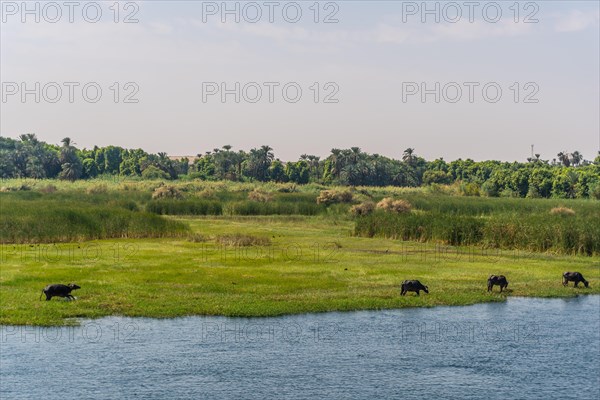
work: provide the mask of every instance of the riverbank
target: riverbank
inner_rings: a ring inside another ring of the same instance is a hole
[[[600,294],[600,261],[599,257],[563,256],[515,251],[443,246],[378,238],[352,237],[352,221],[318,217],[242,217],[183,218],[195,233],[189,238],[177,238],[100,240],[79,243],[3,245],[0,279],[1,324],[20,325],[57,326],[73,323],[73,318],[96,318],[108,316],[167,318],[195,315],[214,315],[244,317],[262,317],[319,312],[464,305],[503,301],[510,296],[533,297],[570,297],[582,294]],[[50,302],[38,300],[46,284],[76,282],[81,288],[73,293],[78,299],[70,302],[55,297]],[[399,296],[399,285],[405,279],[417,279],[429,286],[430,294]],[[591,288],[562,287],[561,278],[563,271],[579,271],[588,279]],[[486,281],[490,273],[507,275],[509,288],[501,295],[497,286],[492,294],[487,292]]]

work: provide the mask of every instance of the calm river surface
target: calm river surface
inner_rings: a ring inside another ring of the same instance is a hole
[[[483,304],[465,307],[418,308],[401,310],[314,314],[258,319],[211,317],[195,317],[161,320],[157,319],[105,318],[98,320],[83,320],[78,327],[45,328],[2,326],[0,341],[0,399],[166,399],[483,399],[600,399],[600,296],[581,296],[573,299],[510,299],[505,303]]]

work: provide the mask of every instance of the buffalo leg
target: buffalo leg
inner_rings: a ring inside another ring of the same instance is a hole
[[[578,287],[578,285],[579,281],[575,281],[574,283],[574,287]]]

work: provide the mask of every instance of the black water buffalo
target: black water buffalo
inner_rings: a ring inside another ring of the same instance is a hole
[[[46,295],[46,300],[49,301],[53,297],[57,296],[58,297],[65,297],[69,299],[73,299],[75,298],[71,295],[71,291],[80,288],[80,286],[73,284],[64,285],[62,284],[54,284],[46,286],[42,291],[42,293],[40,296],[40,301],[43,293]]]
[[[412,292],[416,292],[417,296],[419,296],[421,290],[425,292],[425,293],[429,293],[428,288],[428,287],[420,283],[420,281],[416,280],[406,280],[402,282],[401,287],[401,295],[404,296],[407,292],[411,291]]]
[[[492,275],[487,279],[487,284],[488,292],[493,290],[493,286],[496,285],[500,286],[500,292],[501,292],[507,287],[509,282],[507,280],[505,276],[501,275],[495,276],[497,275]]]
[[[574,282],[574,287],[578,287],[579,282],[583,282],[584,285],[587,289],[589,286],[589,282],[585,279],[581,273],[577,272],[564,272],[563,275],[563,286],[567,286],[569,281],[570,282]]]

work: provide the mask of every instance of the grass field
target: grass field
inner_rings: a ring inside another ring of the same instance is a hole
[[[188,181],[178,182],[101,180],[76,182],[21,180],[7,180],[0,185],[0,324],[58,325],[76,323],[73,318],[117,315],[167,318],[188,315],[272,316],[295,313],[449,305],[464,305],[490,301],[502,301],[508,296],[558,297],[600,293],[600,203],[590,200],[483,198],[458,197],[425,189],[385,188],[327,188],[317,184],[303,185]],[[388,197],[409,202],[410,212],[398,214],[378,210],[369,215],[356,217],[349,213],[351,206]],[[72,282],[81,286],[76,301],[39,301],[42,288],[48,284]],[[406,279],[418,279],[430,287],[430,294],[399,296],[399,284]],[[560,277],[564,271],[580,271],[590,282],[590,288],[563,288]],[[491,274],[505,274],[510,283],[505,294],[486,292],[486,278]],[[317,202],[325,189],[352,194],[352,200],[336,204]],[[556,215],[550,211],[555,207],[569,208]],[[157,196],[162,190],[170,196]]]
[[[510,250],[485,250],[475,247],[454,247],[381,238],[354,237],[354,221],[342,216],[211,216],[207,217],[172,217],[189,226],[190,237],[97,240],[62,244],[2,244],[0,279],[1,324],[59,325],[77,323],[70,318],[93,318],[111,315],[137,316],[166,318],[191,315],[270,316],[294,313],[470,304],[503,300],[508,296],[558,297],[600,293],[600,257],[565,256]],[[74,292],[77,301],[65,301],[57,297],[48,302],[38,300],[45,284],[75,282],[83,288]],[[418,279],[429,286],[430,294],[399,296],[399,283],[405,279]],[[581,272],[590,282],[590,289],[561,286],[561,273],[568,270]],[[499,295],[497,286],[492,294],[486,292],[486,279],[492,273],[506,275],[510,283],[507,291]],[[235,246],[218,240],[228,235],[263,239],[260,246]]]

